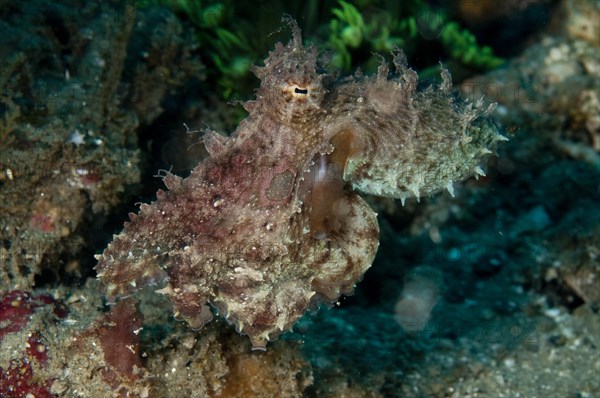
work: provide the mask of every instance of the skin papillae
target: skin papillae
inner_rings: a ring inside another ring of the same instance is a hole
[[[267,343],[289,329],[310,308],[322,302],[334,302],[343,294],[349,295],[373,261],[378,246],[379,232],[376,214],[356,192],[402,199],[427,195],[443,189],[453,190],[452,183],[483,173],[479,165],[503,137],[486,117],[493,108],[463,102],[451,94],[450,74],[442,68],[442,84],[417,91],[417,74],[407,67],[403,52],[394,53],[394,74],[383,61],[376,76],[355,75],[340,80],[317,64],[317,49],[303,45],[299,27],[292,21],[293,38],[287,45],[277,44],[262,67],[253,67],[261,82],[255,100],[244,103],[249,115],[229,138],[210,131],[203,138],[210,157],[198,165],[185,180],[166,171],[163,181],[168,191],[159,190],[155,203],[144,204],[98,258],[97,271],[110,304],[148,285],[161,284],[160,292],[171,300],[176,317],[186,321],[197,330],[217,313],[226,318],[240,333],[248,335],[255,349],[264,349]]]

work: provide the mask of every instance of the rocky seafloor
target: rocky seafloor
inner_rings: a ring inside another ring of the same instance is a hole
[[[392,200],[368,198],[378,215],[382,240],[376,260],[354,293],[332,307],[314,310],[264,352],[251,351],[249,341],[220,319],[195,332],[172,318],[168,301],[148,289],[109,308],[93,269],[94,255],[104,248],[136,203],[148,201],[161,183],[154,176],[159,166],[184,174],[203,157],[197,135],[188,134],[182,124],[201,129],[204,122],[218,130],[231,128],[232,110],[207,89],[205,70],[192,29],[169,11],[155,6],[141,10],[126,2],[5,2],[0,4],[0,216],[0,397],[458,397],[600,397],[600,19],[597,1],[556,1],[547,26],[527,39],[522,51],[497,70],[465,79],[460,85],[462,97],[499,102],[493,117],[509,141],[500,145],[485,167],[486,176],[454,185],[454,198],[447,192],[401,204]]]

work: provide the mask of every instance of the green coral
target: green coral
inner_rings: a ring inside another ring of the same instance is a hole
[[[390,51],[395,47],[403,47],[406,43],[405,37],[413,37],[416,33],[416,27],[410,19],[394,22],[389,13],[381,12],[366,21],[359,10],[353,5],[344,1],[339,1],[339,8],[333,8],[332,13],[334,17],[329,23],[330,34],[327,46],[336,51],[332,61],[333,66],[346,71],[352,69],[353,65],[351,52],[366,45],[373,51],[384,52]],[[404,37],[400,35],[392,35],[392,32],[402,32]]]
[[[504,60],[498,57],[494,56],[491,48],[487,46],[480,47],[477,43],[475,36],[467,30],[460,27],[458,23],[454,22],[449,22],[442,27],[440,39],[446,51],[450,54],[452,58],[457,60],[466,65],[485,70],[494,69],[503,64]]]
[[[408,39],[415,37],[417,33],[415,21],[412,17],[401,20],[394,20],[389,12],[381,11],[373,14],[366,20],[358,9],[353,5],[345,1],[339,0],[339,8],[332,8],[334,18],[329,21],[329,39],[326,46],[336,51],[332,61],[333,66],[346,71],[352,70],[354,64],[352,54],[360,51],[361,47],[367,47],[370,51],[387,52],[396,47],[404,47]],[[371,61],[372,66],[378,63],[373,57]]]
[[[184,16],[195,26],[197,35],[203,51],[218,72],[215,78],[221,88],[224,97],[229,98],[235,90],[237,82],[248,73],[250,67],[258,52],[247,39],[248,35],[240,28],[236,29],[231,27],[234,16],[234,2],[208,2],[197,0],[138,0],[138,7],[161,6],[166,7],[179,14]]]
[[[252,63],[259,63],[276,38],[272,34],[281,31],[281,16],[288,14],[302,22],[305,36],[332,54],[331,65],[347,73],[359,66],[367,72],[375,72],[381,60],[375,53],[388,53],[399,46],[410,56],[424,48],[433,48],[444,53],[447,62],[472,70],[484,71],[495,68],[503,63],[502,59],[495,56],[489,47],[479,45],[474,35],[454,21],[450,20],[443,9],[433,8],[422,0],[410,0],[399,2],[388,2],[381,0],[357,0],[352,2],[341,0],[326,0],[292,1],[285,4],[274,2],[267,10],[264,5],[236,2],[232,0],[137,0],[138,7],[157,5],[167,7],[190,21],[195,27],[206,63],[214,66],[212,80],[216,81],[224,98],[230,98],[235,94],[248,93],[255,84],[248,72]],[[426,61],[424,76],[428,76],[430,64],[437,70],[438,53],[434,60]]]
[[[411,50],[424,40],[435,40],[441,43],[443,49],[450,58],[467,67],[482,70],[487,70],[495,68],[502,64],[503,60],[493,55],[491,48],[479,45],[474,35],[454,21],[449,21],[443,10],[432,9],[420,0],[415,0],[404,3],[404,7],[393,10],[376,8],[377,1],[366,3],[372,7],[360,9],[345,0],[338,0],[339,7],[332,9],[333,18],[329,23],[330,32],[328,44],[336,53],[333,59],[333,65],[347,72],[354,67],[360,52],[387,52],[397,47]],[[366,61],[367,69],[374,69],[378,63],[377,58],[372,56]]]

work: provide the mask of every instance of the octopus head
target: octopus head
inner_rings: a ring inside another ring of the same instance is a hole
[[[264,67],[254,67],[253,71],[261,80],[261,85],[258,94],[258,100],[264,101],[284,120],[305,118],[320,111],[320,107],[327,90],[323,87],[327,74],[321,73],[317,62],[318,52],[316,48],[302,45],[300,29],[295,23],[292,23],[293,38],[287,45],[277,44],[275,50],[271,52],[266,60]]]

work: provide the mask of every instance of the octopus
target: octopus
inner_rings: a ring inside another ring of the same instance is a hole
[[[383,60],[374,76],[366,76],[359,72],[341,79],[320,63],[317,48],[303,45],[300,28],[291,20],[292,38],[286,46],[279,42],[261,67],[252,67],[261,83],[254,100],[243,103],[248,115],[229,137],[208,130],[202,138],[209,155],[184,179],[166,171],[161,175],[167,190],[158,190],[154,203],[141,205],[138,214],[131,213],[122,231],[97,258],[96,270],[110,305],[152,284],[171,301],[175,318],[185,320],[192,329],[199,329],[216,315],[224,317],[240,333],[248,336],[254,349],[263,349],[283,332],[288,331],[307,310],[350,294],[374,261],[379,242],[378,216],[358,193],[401,199],[418,198],[447,188],[453,195],[453,184],[484,172],[480,166],[499,140],[505,140],[488,116],[494,105],[483,107],[483,101],[468,103],[453,95],[450,73],[442,67],[440,84],[419,90],[417,73],[409,68],[401,50],[393,51],[394,73]]]

